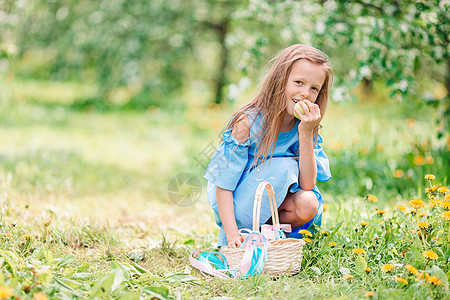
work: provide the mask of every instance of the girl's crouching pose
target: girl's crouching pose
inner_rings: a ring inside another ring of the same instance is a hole
[[[218,247],[226,245],[233,248],[240,246],[243,240],[238,230],[242,228],[251,228],[252,224],[253,204],[255,191],[262,180],[268,180],[273,187],[279,211],[280,223],[292,225],[293,230],[288,237],[300,237],[299,230],[321,225],[323,199],[316,185],[316,179],[323,182],[331,178],[328,159],[321,146],[322,139],[318,132],[321,120],[326,110],[333,78],[333,73],[325,54],[311,46],[297,44],[284,49],[277,55],[258,95],[251,101],[232,114],[221,141],[208,166],[204,176],[208,181],[207,195],[214,212],[215,219],[220,229]],[[261,225],[270,221],[271,214],[267,195],[264,195],[261,210]],[[297,102],[302,111],[295,106]]]

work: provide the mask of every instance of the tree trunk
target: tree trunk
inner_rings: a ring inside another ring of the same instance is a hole
[[[221,23],[217,26],[215,28],[219,36],[219,40],[221,49],[220,54],[220,63],[219,68],[217,74],[215,92],[215,98],[214,103],[220,104],[223,100],[223,88],[226,84],[226,72],[228,65],[228,49],[226,45],[225,40],[228,30],[229,20],[227,19]]]

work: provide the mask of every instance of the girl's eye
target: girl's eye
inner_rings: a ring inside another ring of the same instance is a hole
[[[315,87],[312,88],[312,89],[317,92],[318,92],[318,89]]]
[[[300,85],[301,84],[303,83],[300,81],[295,81],[295,83]]]

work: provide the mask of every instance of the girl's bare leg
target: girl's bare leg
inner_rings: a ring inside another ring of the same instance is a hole
[[[287,192],[288,194],[283,202],[278,209],[279,213],[280,223],[285,224],[291,224],[292,228],[295,228],[305,224],[313,218],[316,214],[319,207],[319,203],[316,196],[313,191],[309,191],[300,190],[294,193]]]

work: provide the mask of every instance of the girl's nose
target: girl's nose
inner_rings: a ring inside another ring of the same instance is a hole
[[[302,89],[300,92],[301,97],[304,99],[309,100],[309,94],[307,90],[306,89]]]

